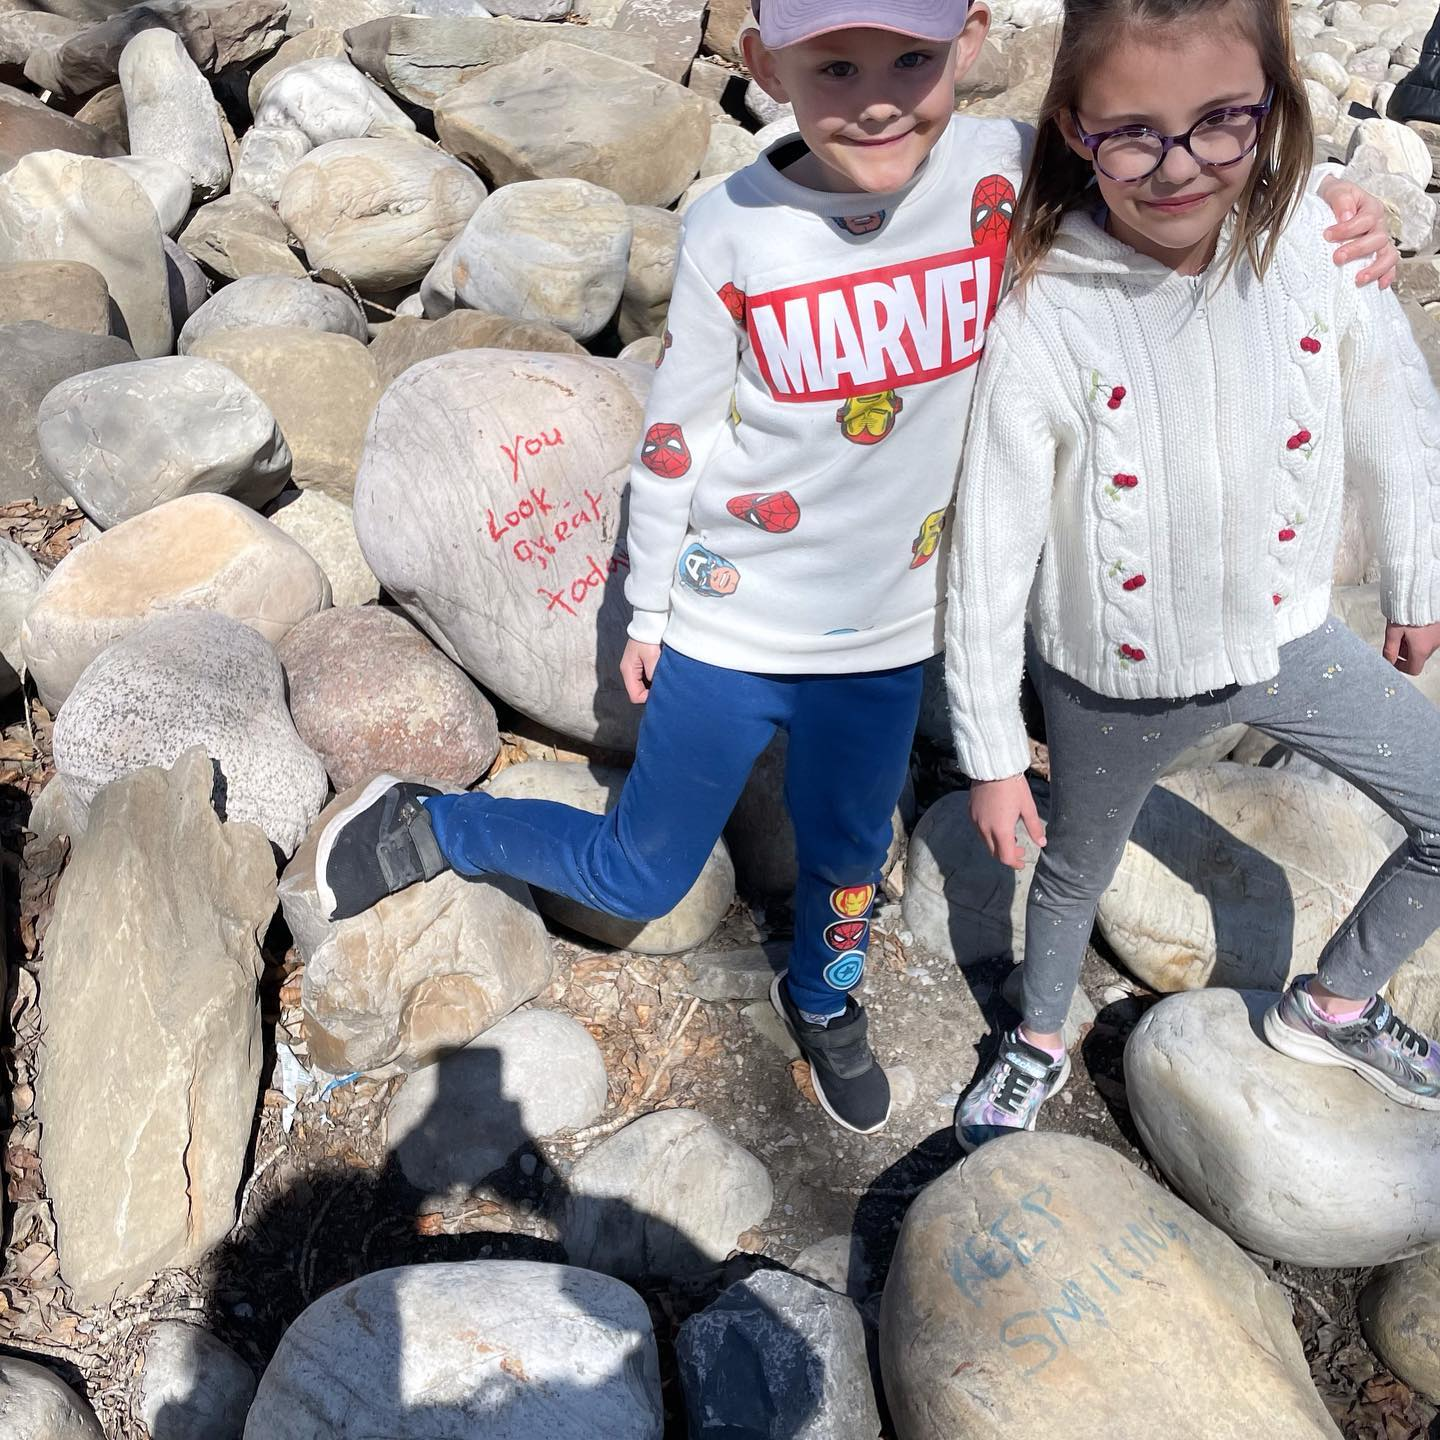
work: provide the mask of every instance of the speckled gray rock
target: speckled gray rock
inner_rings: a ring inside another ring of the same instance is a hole
[[[230,1348],[199,1325],[163,1319],[146,1325],[142,1333],[142,1368],[136,1384],[139,1412],[152,1440],[240,1440],[248,1408],[256,1392],[256,1379],[249,1366]]]
[[[337,792],[382,772],[427,775],[437,782],[465,787],[479,779],[494,760],[500,745],[495,711],[471,680],[404,617],[392,610],[368,607],[323,610],[292,628],[277,647],[287,678],[291,714],[300,737],[319,755]]]
[[[93,1413],[83,1400],[50,1370],[21,1358],[0,1355],[0,1424],[8,1440],[103,1440],[103,1431]]]
[[[676,954],[690,949],[708,939],[735,898],[735,875],[724,840],[717,841],[698,879],[677,906],[665,915],[644,922],[624,920],[543,890],[535,891],[540,911],[563,925],[604,943],[643,954]],[[488,794],[511,798],[543,799],[571,805],[594,814],[607,813],[618,804],[626,772],[593,764],[540,760],[509,766],[485,787]]]
[[[909,1440],[1006,1440],[1042,1434],[1057,1440],[1092,1440],[1101,1414],[1106,1435],[1116,1440],[1247,1440],[1260,1432],[1272,1440],[1340,1440],[1314,1387],[1287,1296],[1229,1239],[1114,1151],[1087,1139],[1056,1133],[1020,1134],[990,1142],[928,1186],[907,1212],[887,1278],[880,1318],[880,1344],[886,1396],[896,1434]],[[1153,1354],[1163,1336],[1163,1359]]]
[[[1175,1189],[1249,1250],[1291,1263],[1335,1268],[1372,1265],[1405,1257],[1440,1241],[1440,1131],[1430,1113],[1398,1105],[1345,1069],[1304,1065],[1269,1048],[1259,1027],[1274,994],[1262,991],[1207,990],[1170,997],[1147,1012],[1126,1043],[1125,1068],[1128,1103],[1149,1154]]]
[[[259,942],[275,909],[274,862],[265,835],[248,823],[221,823],[214,807],[217,773],[204,749],[181,747],[171,769],[134,769],[95,795],[86,836],[77,837],[46,938],[46,985],[40,1000],[48,1047],[35,1087],[47,1192],[58,1225],[60,1270],[84,1308],[131,1292],[168,1264],[194,1265],[223,1239],[233,1224],[254,1112],[263,1049],[257,984],[262,966]],[[153,717],[140,707],[120,712],[126,725],[146,726]],[[258,647],[265,643],[236,625]]]
[[[287,175],[278,203],[279,215],[304,246],[311,267],[336,270],[364,292],[384,292],[420,282],[447,243],[459,234],[486,196],[485,186],[472,170],[444,153],[403,139],[376,138],[332,141],[310,152]]]
[[[387,1116],[387,1145],[411,1185],[433,1194],[474,1189],[526,1143],[587,1126],[599,1118],[607,1099],[607,1076],[599,1048],[587,1029],[566,1014],[529,1008],[506,1017],[470,1045],[408,1075],[392,1099]]]
[[[583,1435],[588,1440],[660,1440],[663,1424],[657,1357],[649,1314],[642,1297],[614,1279],[569,1267],[528,1261],[481,1261],[429,1264],[369,1274],[320,1298],[287,1330],[264,1377],[246,1427],[246,1440],[424,1440],[443,1435],[512,1440]]]
[[[1375,1274],[1360,1297],[1359,1312],[1365,1338],[1388,1369],[1413,1388],[1432,1400],[1440,1399],[1440,1249],[1430,1249],[1417,1256],[1385,1267]]]
[[[170,354],[173,334],[161,223],[147,194],[130,175],[100,159],[45,150],[25,157],[0,178],[0,261],[71,260],[86,262],[102,274],[125,324],[128,338],[141,359]]]
[[[125,341],[114,336],[61,329],[35,320],[0,327],[0,504],[33,497],[47,504],[65,500],[67,492],[60,486],[41,455],[36,432],[36,416],[47,394],[63,380],[136,359],[134,349]]]
[[[191,58],[179,36],[165,29],[143,30],[128,42],[120,58],[118,75],[125,103],[131,154],[162,157],[175,161],[189,174],[198,198],[210,199],[226,190],[231,177],[231,164],[217,103],[209,85]]]
[[[56,768],[80,825],[102,787],[144,766],[166,765],[197,744],[220,765],[226,818],[258,825],[285,855],[293,854],[324,802],[328,786],[321,760],[300,741],[286,709],[283,671],[272,647],[248,625],[214,612],[198,610],[157,617],[105,650],[85,669],[55,720],[54,743]]]
[[[266,513],[272,524],[303,547],[317,562],[330,584],[333,603],[338,607],[359,606],[378,599],[381,586],[363,557],[356,534],[350,504],[315,489],[283,491]]]
[[[623,201],[613,192],[579,179],[544,179],[506,185],[479,205],[457,240],[451,257],[454,294],[470,308],[524,320],[540,320],[557,326],[581,341],[600,331],[618,306],[625,284],[633,224]]]
[[[331,924],[322,912],[315,882],[315,857],[319,836],[330,816],[356,796],[359,786],[340,793],[321,815],[283,874],[279,892],[285,918],[305,965],[302,990],[306,1037],[314,1062],[334,1074],[362,1071],[385,1076],[411,1071],[469,1043],[548,986],[555,975],[550,941],[525,885],[505,878],[469,880],[450,871],[390,896],[360,915]]]
[[[672,1109],[648,1113],[587,1151],[572,1171],[561,1220],[562,1239],[571,1263],[623,1276],[680,1276],[702,1273],[722,1261],[745,1231],[765,1221],[774,1198],[770,1178],[761,1162],[717,1128],[707,1117],[692,1110]]]
[[[304,132],[294,127],[279,125],[255,125],[246,133],[241,141],[232,181],[232,192],[256,195],[272,207],[278,204],[285,178],[313,147]]]
[[[708,144],[711,123],[703,100],[682,86],[626,61],[569,46],[542,46],[507,64],[495,66],[447,95],[435,108],[436,131],[447,150],[492,175],[498,186],[529,180],[573,178],[604,186],[631,204],[665,206],[675,201],[697,174]]]
[[[680,231],[680,219],[672,212],[646,206],[631,206],[632,238],[619,316],[619,331],[622,341],[628,344],[640,338],[663,334],[673,286]]]
[[[163,233],[169,237],[177,234],[191,210],[193,187],[191,176],[181,165],[162,155],[137,155],[113,157],[108,163],[126,173],[140,185],[154,205]]]
[[[730,1286],[704,1310],[683,1322],[676,1340],[677,1358],[692,1440],[769,1440],[778,1434],[797,1440],[878,1440],[880,1423],[867,1360],[864,1325],[853,1301],[784,1271],[761,1271]]]
[[[292,626],[330,603],[330,590],[320,567],[302,547],[246,506],[224,496],[204,494],[178,498],[141,515],[72,550],[51,573],[27,613],[21,632],[21,648],[44,703],[55,713],[93,658],[157,614],[190,609],[214,610],[247,623],[273,644]]]
[[[254,114],[255,125],[269,127],[285,126],[301,131],[315,147],[339,140],[407,132],[414,135],[415,123],[375,84],[341,56],[319,56],[298,62],[283,69],[264,87]]]
[[[52,473],[96,524],[104,530],[184,494],[224,493],[257,509],[283,490],[291,469],[291,453],[269,408],[233,371],[209,359],[175,356],[117,365],[62,381],[46,397],[37,414],[37,437],[41,453]]]
[[[343,290],[308,280],[277,276],[251,276],[227,285],[191,316],[179,334],[179,353],[188,354],[192,345],[207,336],[231,330],[264,327],[298,327],[350,336],[363,342],[369,337],[361,308]]]

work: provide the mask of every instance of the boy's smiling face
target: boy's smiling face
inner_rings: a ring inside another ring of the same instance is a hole
[[[886,194],[907,185],[942,135],[954,111],[954,80],[973,62],[988,29],[988,10],[979,2],[972,7],[961,37],[950,43],[923,40],[873,28],[840,30],[776,50],[766,50],[753,30],[744,37],[745,56],[752,73],[771,97],[794,105],[795,119],[811,155],[787,172],[791,178],[816,190]]]

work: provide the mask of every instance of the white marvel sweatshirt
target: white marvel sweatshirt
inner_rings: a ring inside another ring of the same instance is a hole
[[[641,642],[664,641],[692,658],[728,668],[771,673],[856,673],[924,660],[942,648],[943,530],[953,496],[977,361],[999,296],[1010,220],[1030,131],[1010,121],[955,118],[906,189],[889,195],[823,193],[797,185],[781,172],[798,140],[783,140],[699,201],[686,215],[665,344],[647,409],[645,435],[631,475],[626,595],[634,610],[629,634]]]
[[[1440,401],[1395,296],[1354,282],[1356,266],[1337,268],[1322,233],[1331,216],[1322,201],[1307,197],[1286,230],[1263,282],[1243,259],[1225,280],[1180,275],[1108,236],[1090,214],[1072,213],[1033,285],[1005,301],[992,328],[977,392],[959,497],[946,629],[947,677],[960,762],[973,779],[996,779],[1023,773],[1030,757],[1018,703],[1027,605],[1039,652],[1053,667],[1104,695],[1120,699],[1184,697],[1277,674],[1279,646],[1312,630],[1327,617],[1346,477],[1363,493],[1382,573],[1382,607],[1391,621],[1416,625],[1440,620]]]

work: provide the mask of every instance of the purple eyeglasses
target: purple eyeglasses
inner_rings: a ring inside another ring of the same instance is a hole
[[[1181,135],[1163,135],[1147,126],[1131,125],[1093,134],[1083,131],[1076,108],[1070,112],[1080,142],[1090,151],[1096,168],[1109,178],[1122,184],[1143,181],[1161,167],[1170,151],[1177,146],[1184,148],[1201,167],[1224,168],[1239,163],[1257,147],[1262,121],[1271,111],[1274,95],[1273,85],[1259,104],[1227,107],[1207,114]]]

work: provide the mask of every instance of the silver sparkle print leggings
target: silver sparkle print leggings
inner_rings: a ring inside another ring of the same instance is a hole
[[[1101,696],[1049,666],[1029,646],[1028,665],[1044,705],[1052,773],[1050,822],[1028,900],[1023,974],[1025,1022],[1031,1033],[1059,1032],[1070,1005],[1099,899],[1112,879],[1137,816],[1157,777],[1182,751],[1222,726],[1245,722],[1338,774],[1366,794],[1405,827],[1408,838],[1385,863],[1320,957],[1321,982],[1340,995],[1362,1000],[1374,994],[1440,924],[1440,709],[1333,616],[1315,631],[1280,648],[1280,673],[1270,681],[1179,700],[1123,701]]]

